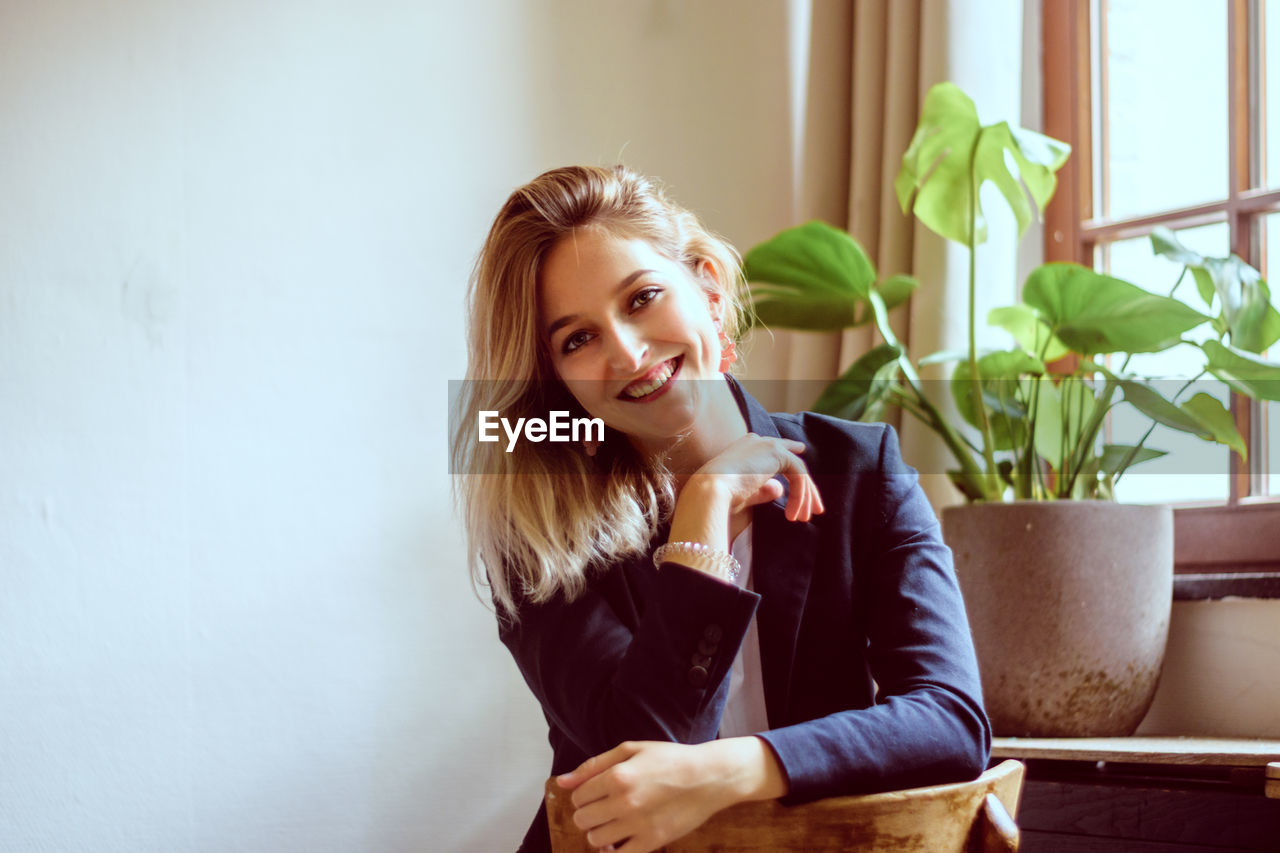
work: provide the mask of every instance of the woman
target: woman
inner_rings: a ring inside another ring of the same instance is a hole
[[[575,820],[596,848],[645,853],[692,830],[720,809],[744,800],[778,798],[790,802],[973,778],[985,768],[990,742],[971,642],[948,551],[913,471],[901,463],[892,429],[814,415],[769,415],[727,375],[741,316],[742,278],[736,252],[649,182],[626,169],[572,167],[550,171],[514,193],[499,213],[479,258],[470,295],[470,367],[454,450],[478,582],[488,583],[500,617],[500,633],[545,712],[559,783],[572,792]],[[556,411],[602,420],[607,432],[556,443],[530,431],[480,441],[482,417],[547,420]],[[549,850],[544,810],[539,812],[521,849]]]

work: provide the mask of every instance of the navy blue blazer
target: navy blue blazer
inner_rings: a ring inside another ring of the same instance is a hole
[[[501,622],[500,635],[547,716],[554,774],[565,772],[628,739],[697,743],[716,738],[728,687],[728,674],[753,614],[757,618],[769,731],[759,733],[777,755],[790,789],[783,803],[972,779],[988,763],[991,735],[982,704],[976,658],[950,554],[914,471],[901,461],[894,431],[886,425],[854,423],[811,413],[771,415],[730,379],[750,431],[804,442],[803,456],[823,498],[825,513],[804,524],[784,518],[785,498],[753,508],[751,593],[674,563],[656,570],[648,554],[593,574],[580,598],[521,608],[518,622]],[[549,851],[545,811],[540,809],[521,850]],[[664,529],[651,544],[651,551],[667,538]]]

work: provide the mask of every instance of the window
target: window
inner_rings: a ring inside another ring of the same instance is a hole
[[[1280,0],[1042,0],[1044,131],[1073,145],[1073,155],[1059,175],[1059,192],[1046,214],[1045,259],[1086,263],[1142,285],[1161,280],[1172,287],[1181,268],[1152,254],[1149,237],[1156,227],[1170,228],[1185,245],[1207,255],[1236,254],[1272,278],[1280,284]],[[1248,462],[1215,446],[1184,447],[1171,432],[1150,440],[1181,459],[1178,476],[1154,474],[1155,493],[1143,492],[1141,482],[1121,482],[1121,500],[1197,503],[1177,509],[1175,559],[1179,573],[1280,572],[1280,478],[1271,459],[1280,459],[1280,406],[1231,395],[1230,408],[1249,449]],[[1175,360],[1146,368],[1173,376],[1180,372]],[[1125,423],[1117,416],[1111,428],[1123,431]]]

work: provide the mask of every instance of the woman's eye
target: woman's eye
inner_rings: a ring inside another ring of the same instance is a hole
[[[657,297],[660,292],[659,288],[654,287],[642,290],[633,297],[631,305],[633,310],[642,307],[651,302]]]
[[[580,331],[571,334],[566,337],[562,345],[562,351],[566,354],[571,353],[587,343],[591,338],[586,332]]]

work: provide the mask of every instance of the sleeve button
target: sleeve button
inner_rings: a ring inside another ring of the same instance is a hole
[[[698,648],[698,653],[702,655],[710,656],[715,654],[718,649],[718,644],[703,639],[699,641]]]
[[[705,668],[709,668],[712,660],[710,656],[696,654],[691,657],[691,663],[696,667]]]
[[[708,678],[708,671],[705,667],[699,666],[694,666],[687,672],[687,679],[690,685],[697,688],[703,687],[706,683]]]
[[[704,630],[703,635],[704,639],[711,643],[717,643],[723,638],[723,632],[720,626],[716,624],[709,624]]]

